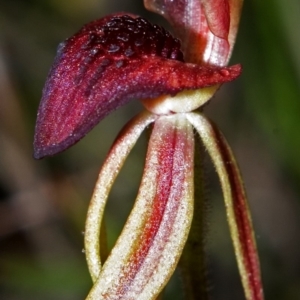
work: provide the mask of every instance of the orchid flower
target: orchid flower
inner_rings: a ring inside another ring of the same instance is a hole
[[[177,39],[161,27],[150,23],[144,19],[133,14],[119,13],[108,16],[85,25],[79,32],[59,45],[57,56],[46,83],[38,112],[34,144],[34,155],[37,159],[63,151],[81,139],[109,113],[134,98],[140,99],[146,109],[128,123],[117,137],[101,169],[87,215],[85,234],[85,251],[89,270],[94,285],[86,299],[156,299],[175,269],[188,238],[194,211],[194,194],[199,182],[194,184],[194,156],[196,152],[194,131],[198,134],[216,169],[224,196],[227,217],[239,271],[246,299],[261,300],[263,296],[259,263],[254,235],[241,175],[231,150],[221,132],[202,112],[202,106],[211,99],[221,84],[236,79],[241,73],[241,65],[226,66],[231,55],[237,31],[242,4],[242,0],[143,0],[146,8],[165,17],[173,27]],[[115,245],[105,262],[101,261],[102,241],[101,229],[104,211],[109,192],[128,155],[143,131],[150,126],[151,130],[142,179],[134,206]],[[199,299],[200,295],[190,293],[187,299]],[[186,276],[192,278],[191,270],[187,266]]]

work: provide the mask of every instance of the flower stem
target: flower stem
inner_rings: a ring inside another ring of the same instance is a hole
[[[194,215],[188,239],[179,263],[179,267],[182,277],[184,291],[186,300],[197,300],[199,299],[204,300],[208,299],[208,284],[207,284],[205,251],[204,242],[205,244],[206,222],[205,214],[206,210],[205,203],[206,205],[206,192],[204,180],[203,161],[203,146],[200,142],[199,137],[195,135],[195,156],[194,179]]]

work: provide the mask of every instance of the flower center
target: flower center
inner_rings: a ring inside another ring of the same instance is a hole
[[[168,95],[164,95],[157,98],[151,99],[145,99],[141,101],[146,109],[151,112],[158,115],[163,115],[175,113],[183,113],[190,112],[204,105],[208,100],[212,98],[216,91],[219,87],[219,85],[215,85],[213,86],[199,89],[195,90],[185,90],[181,92],[174,96]]]

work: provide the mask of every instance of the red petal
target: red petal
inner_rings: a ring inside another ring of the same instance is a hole
[[[154,98],[163,94],[174,94],[185,89],[194,89],[228,81],[235,79],[241,72],[240,66],[235,66],[228,68],[208,68],[182,62],[182,55],[179,42],[163,29],[140,18],[118,14],[93,22],[84,27],[81,31],[61,45],[46,84],[38,113],[34,145],[35,151],[34,158],[41,158],[47,155],[52,155],[64,150],[78,141],[86,134],[103,118],[113,110],[128,102],[131,98]]]

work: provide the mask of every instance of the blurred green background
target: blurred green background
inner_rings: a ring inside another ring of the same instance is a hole
[[[70,300],[84,299],[91,286],[83,252],[83,235],[85,215],[98,171],[113,140],[124,123],[143,108],[136,100],[108,117],[78,144],[67,151],[52,158],[36,161],[32,157],[32,142],[36,113],[45,79],[54,57],[57,45],[75,32],[85,23],[115,11],[128,11],[139,14],[161,24],[165,24],[163,19],[144,10],[142,0],[107,1],[103,0],[75,0],[71,1],[51,0],[0,0],[0,299],[9,300],[43,299]],[[205,110],[225,133],[237,157],[243,173],[253,216],[261,262],[266,299],[300,299],[300,132],[300,5],[298,0],[247,0],[244,6],[241,25],[232,62],[241,62],[244,68],[243,75],[235,82],[224,86]],[[207,180],[209,196],[207,214],[208,227],[207,232],[208,277],[213,299],[238,300],[243,297],[225,217],[224,206],[217,179],[211,166],[208,163]],[[110,246],[114,242],[133,203],[142,170],[147,138],[142,137],[117,181],[110,197],[106,217],[108,225]],[[176,274],[165,292],[165,299],[184,299],[178,287],[178,275]]]

